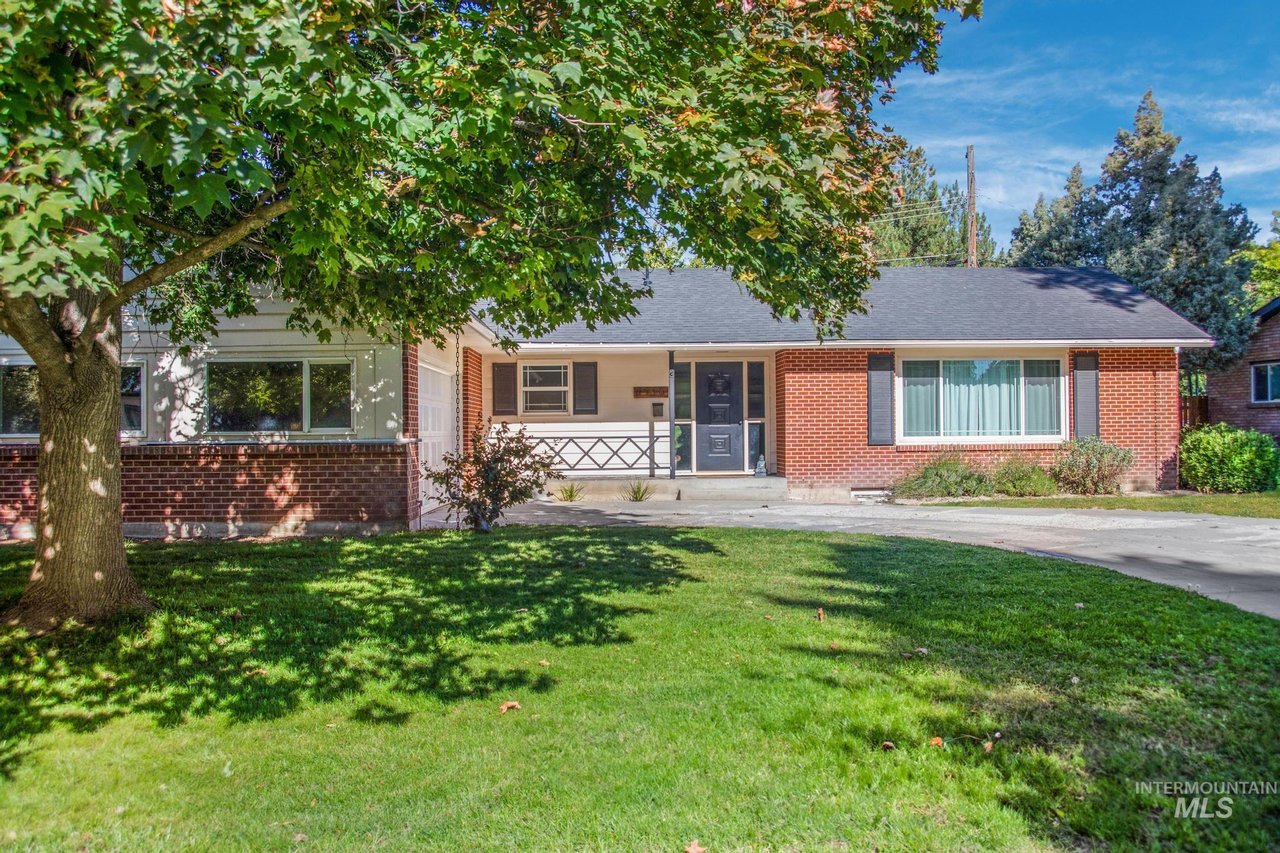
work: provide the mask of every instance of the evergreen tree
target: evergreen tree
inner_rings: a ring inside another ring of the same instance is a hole
[[[966,255],[967,213],[964,194],[957,182],[944,186],[936,180],[936,169],[928,162],[924,148],[914,147],[906,150],[899,158],[894,169],[897,180],[895,200],[874,223],[874,254],[882,264],[897,266],[933,266],[962,263]],[[979,265],[1002,265],[1004,257],[998,252],[985,216],[980,211],[977,215]]]
[[[1216,348],[1185,353],[1182,366],[1194,369],[1220,369],[1241,357],[1252,329],[1247,290],[1249,264],[1228,262],[1249,244],[1255,230],[1242,206],[1223,204],[1221,180],[1217,170],[1201,176],[1195,156],[1176,157],[1180,138],[1164,129],[1162,111],[1149,90],[1138,109],[1133,130],[1120,130],[1113,151],[1105,159],[1098,184],[1086,189],[1074,171],[1063,197],[1023,215],[1014,234],[1013,263],[1024,265],[1104,265],[1216,337]]]
[[[1042,267],[1047,266],[1073,266],[1096,265],[1099,261],[1090,250],[1090,240],[1087,235],[1086,209],[1083,203],[1086,193],[1081,164],[1076,164],[1072,169],[1065,186],[1063,195],[1049,203],[1041,194],[1032,212],[1023,211],[1013,232],[1009,255],[1009,263],[1014,266]]]

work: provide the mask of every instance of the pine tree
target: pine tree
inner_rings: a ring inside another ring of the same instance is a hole
[[[1229,262],[1238,252],[1248,247],[1255,230],[1241,205],[1223,205],[1221,180],[1217,170],[1201,175],[1194,155],[1176,156],[1180,138],[1164,129],[1162,111],[1149,90],[1137,110],[1133,130],[1120,130],[1096,185],[1087,189],[1074,169],[1063,197],[1049,204],[1039,202],[1031,213],[1024,212],[1014,233],[1011,262],[1020,265],[1103,265],[1213,335],[1218,343],[1213,350],[1196,350],[1183,354],[1184,368],[1218,370],[1241,357],[1252,329],[1246,285],[1250,264]]]
[[[897,266],[918,266],[962,263],[966,252],[967,212],[964,195],[958,182],[947,185],[940,184],[923,148],[915,147],[905,150],[895,167],[899,193],[894,203],[873,224],[875,238],[873,251],[881,264]],[[977,212],[979,265],[986,266],[1003,264],[1003,256],[998,253],[985,214]]]
[[[1013,233],[1009,254],[1010,265],[1035,267],[1056,266],[1084,266],[1098,264],[1098,259],[1090,250],[1084,201],[1086,193],[1081,164],[1076,164],[1072,169],[1064,188],[1064,194],[1050,203],[1041,194],[1031,214],[1023,210]]]

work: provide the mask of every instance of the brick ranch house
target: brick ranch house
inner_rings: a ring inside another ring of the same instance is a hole
[[[478,318],[445,347],[387,343],[353,334],[326,344],[284,326],[288,305],[263,299],[256,315],[226,319],[211,342],[184,356],[159,329],[134,321],[127,336],[122,391],[123,488],[127,529],[133,534],[174,536],[390,529],[419,526],[433,503],[419,472],[487,419],[523,424],[572,476],[742,477],[762,467],[798,496],[881,488],[941,451],[955,452],[983,464],[1020,452],[1045,462],[1071,436],[1098,435],[1135,451],[1127,486],[1175,486],[1179,418],[1178,349],[1213,345],[1209,336],[1124,281],[1100,269],[886,268],[867,294],[868,313],[849,317],[841,339],[818,341],[811,321],[777,320],[724,270],[690,269],[622,274],[626,284],[652,287],[632,319],[593,330],[572,323],[506,354],[495,331]],[[29,361],[11,340],[0,338],[0,534],[29,536],[35,516],[37,411]]]
[[[1207,375],[1206,387],[1209,403],[1210,422],[1223,422],[1268,433],[1280,440],[1280,298],[1276,298],[1254,312],[1256,327],[1242,360],[1224,372]]]

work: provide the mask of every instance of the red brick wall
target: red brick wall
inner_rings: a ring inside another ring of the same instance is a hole
[[[407,445],[408,460],[406,466],[406,515],[410,522],[420,516],[422,500],[420,492],[419,452],[420,446],[416,440],[420,436],[419,411],[419,368],[418,364],[419,344],[403,343],[402,351],[402,436],[413,441]]]
[[[1280,361],[1280,315],[1275,315],[1260,325],[1253,335],[1242,361],[1225,372],[1208,375],[1207,382],[1210,421],[1225,422],[1239,427],[1255,429],[1269,433],[1280,439],[1280,403],[1252,403],[1251,369],[1254,362]]]
[[[123,446],[122,451],[122,487],[126,523],[162,523],[176,525],[199,523],[268,526],[293,531],[309,522],[357,523],[397,528],[408,523],[412,445],[405,443],[308,442],[288,444],[187,444]],[[36,445],[24,444],[0,447],[0,524],[9,525],[36,522]]]
[[[1009,454],[1022,453],[1047,464],[1057,446],[1050,443],[1012,446],[1000,444],[868,446],[867,441],[867,358],[877,350],[809,348],[779,351],[775,363],[778,471],[797,487],[883,488],[940,452],[958,453],[975,464],[993,465]],[[1173,469],[1178,437],[1178,380],[1176,356],[1172,349],[1101,350],[1099,387],[1101,437],[1135,450],[1135,463],[1127,478],[1130,487],[1174,486],[1177,480]]]
[[[481,354],[469,347],[464,347],[462,355],[462,427],[464,440],[468,438],[483,422],[483,362]]]

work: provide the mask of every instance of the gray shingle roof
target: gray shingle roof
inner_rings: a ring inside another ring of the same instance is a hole
[[[844,340],[874,343],[929,341],[1176,341],[1191,345],[1212,343],[1208,335],[1132,285],[1105,270],[1080,268],[956,268],[905,267],[884,269],[865,295],[868,313],[852,315],[846,320]],[[777,320],[723,269],[652,270],[647,277],[654,296],[637,300],[638,316],[590,331],[583,323],[566,324],[550,334],[527,342],[546,344],[703,344],[812,343],[817,336],[811,320]],[[636,288],[644,283],[644,272],[625,271],[619,274],[623,282]]]

